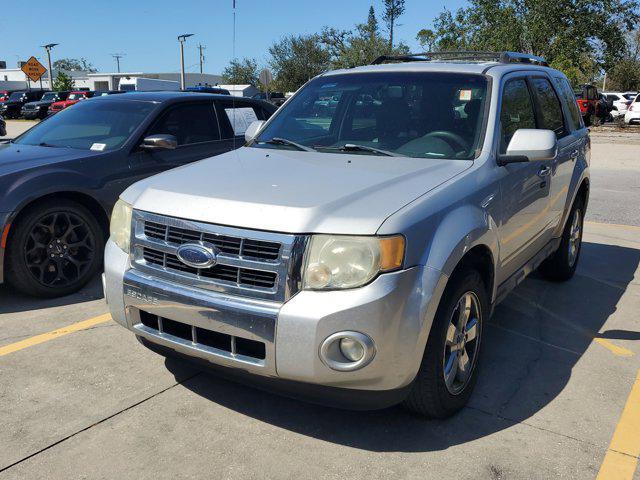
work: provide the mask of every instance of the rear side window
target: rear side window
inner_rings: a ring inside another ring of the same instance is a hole
[[[146,135],[167,134],[175,136],[179,146],[214,141],[221,139],[212,103],[190,103],[168,108],[160,117],[147,133]]]
[[[574,94],[568,82],[565,78],[555,77],[554,81],[561,97],[569,111],[570,115],[568,119],[571,130],[578,130],[583,127],[581,114]]]
[[[533,92],[537,102],[539,123],[537,128],[546,129],[554,131],[559,138],[563,137],[566,133],[562,111],[560,102],[553,88],[548,80],[543,78],[533,78],[531,81]]]
[[[508,82],[504,85],[500,118],[501,124],[501,136],[500,153],[505,153],[508,145],[515,132],[519,129],[535,129],[536,127],[533,105],[526,81],[523,79],[515,79]]]
[[[251,104],[246,102],[235,102],[232,100],[217,100],[216,104],[218,108],[218,119],[219,117],[222,133],[222,138],[226,139],[244,135],[248,127],[253,121],[261,120],[265,120],[269,117],[260,106]]]

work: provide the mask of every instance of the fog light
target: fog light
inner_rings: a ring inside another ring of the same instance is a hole
[[[353,362],[361,360],[365,353],[364,347],[361,343],[354,339],[349,337],[345,337],[340,340],[340,349],[341,353],[345,356],[345,358]]]
[[[375,345],[372,339],[367,335],[360,332],[350,331],[341,331],[333,334],[326,338],[320,346],[319,355],[324,364],[330,368],[337,371],[354,371],[363,368],[372,361],[376,353]]]

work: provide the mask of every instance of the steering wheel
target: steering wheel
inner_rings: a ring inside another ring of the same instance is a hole
[[[449,131],[433,131],[424,136],[423,138],[431,137],[440,138],[450,144],[454,149],[457,145],[462,150],[466,151],[469,147],[467,141],[457,134]]]

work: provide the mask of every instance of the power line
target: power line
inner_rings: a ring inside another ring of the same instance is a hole
[[[124,57],[127,54],[121,53],[115,53],[110,55],[115,59],[117,67],[117,72],[120,73],[120,59]]]
[[[200,74],[204,73],[203,72],[203,64],[205,60],[205,58],[203,52],[206,48],[207,47],[200,44],[197,47],[199,51],[199,58],[200,70]]]

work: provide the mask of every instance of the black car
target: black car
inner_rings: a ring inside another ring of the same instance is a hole
[[[260,100],[264,100],[269,102],[279,107],[286,101],[286,95],[282,92],[270,92],[268,93],[264,92],[260,92],[252,96],[253,99]]]
[[[0,137],[8,135],[7,134],[6,127],[6,123],[3,117],[0,114]]]
[[[179,92],[141,92],[109,96],[83,101],[44,120],[8,144],[0,144],[0,252],[0,283],[5,280],[27,294],[50,297],[68,294],[80,289],[100,269],[111,210],[121,192],[131,184],[152,174],[229,151],[244,144],[244,133],[248,119],[266,120],[276,109],[266,102],[207,94],[186,94]]]
[[[27,90],[25,91],[17,91],[12,93],[7,101],[0,103],[0,115],[2,115],[6,118],[17,118],[20,116],[22,108],[26,103],[40,100],[46,92],[45,90]]]
[[[22,116],[26,119],[44,119],[47,115],[49,106],[55,102],[66,100],[70,93],[70,91],[51,91],[45,93],[39,101],[29,102],[24,105],[21,110]]]

